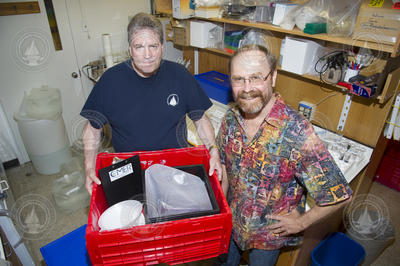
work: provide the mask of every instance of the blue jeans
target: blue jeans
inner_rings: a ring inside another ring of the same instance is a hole
[[[276,262],[279,255],[279,249],[275,250],[269,250],[251,249],[249,255],[250,262],[250,266],[273,266]],[[239,265],[239,264],[243,251],[241,251],[234,241],[232,235],[231,237],[227,262],[222,265],[229,266],[235,266]]]

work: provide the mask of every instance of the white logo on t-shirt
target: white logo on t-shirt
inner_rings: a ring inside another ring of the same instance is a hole
[[[178,105],[179,101],[179,99],[178,95],[174,94],[170,94],[167,99],[167,104],[171,106],[175,106]]]

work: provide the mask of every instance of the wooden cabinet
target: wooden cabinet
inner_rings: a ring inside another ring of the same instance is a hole
[[[399,47],[400,37],[400,29],[396,44],[377,41],[365,41],[349,37],[336,37],[323,34],[309,35],[297,29],[291,30],[286,30],[273,25],[261,23],[252,23],[222,18],[212,18],[207,20],[224,26],[231,25],[237,27],[261,29],[268,32],[273,54],[279,58],[281,43],[286,36],[294,36],[323,42],[325,46],[335,47],[339,49],[348,49],[361,47],[370,49],[376,57],[374,65],[363,69],[361,74],[369,75],[380,72],[378,91],[375,97],[366,99],[360,96],[353,96],[351,105],[343,131],[337,130],[341,113],[348,91],[341,87],[320,82],[318,77],[307,75],[298,75],[278,69],[278,76],[275,90],[279,92],[290,106],[296,109],[300,101],[305,101],[316,104],[316,113],[312,122],[315,124],[374,148],[370,163],[366,166],[350,184],[354,192],[353,198],[361,194],[368,193],[387,142],[382,136],[386,120],[391,111],[395,96],[399,92],[400,72],[400,51]],[[329,231],[336,231],[341,221],[341,215],[337,214],[314,226],[306,231],[304,242],[301,248],[281,253],[277,265],[304,265],[309,262],[310,252]],[[198,73],[214,70],[228,75],[228,63],[231,55],[221,49],[197,49],[195,57],[195,48],[185,47],[183,50],[184,58],[193,62],[197,57]],[[194,74],[194,68],[190,69]]]
[[[385,120],[391,108],[392,97],[398,89],[398,83],[400,75],[399,69],[400,61],[398,53],[398,48],[395,44],[376,43],[340,37],[332,37],[325,34],[311,35],[303,33],[299,30],[288,31],[272,25],[261,23],[253,23],[215,18],[208,21],[226,24],[240,25],[247,28],[251,27],[268,30],[272,53],[279,57],[282,40],[288,35],[317,40],[323,40],[327,45],[341,49],[349,49],[353,46],[360,47],[366,47],[374,51],[378,58],[374,64],[362,70],[362,74],[380,73],[381,84],[377,95],[373,98],[367,99],[360,96],[354,96],[344,130],[340,133],[350,138],[372,147],[376,145],[385,124]],[[303,100],[312,103],[318,103],[317,110],[313,123],[333,131],[338,132],[337,127],[345,98],[348,91],[339,86],[335,86],[320,82],[318,77],[309,75],[298,75],[278,69],[278,77],[276,89],[293,108],[297,109],[298,102]],[[219,49],[198,49],[198,72],[201,73],[213,70],[228,74],[228,64],[231,54]],[[193,58],[193,49],[184,49],[184,57]]]
[[[391,110],[395,94],[399,91],[400,69],[399,49],[398,44],[391,44],[368,42],[350,38],[332,37],[325,34],[313,35],[304,34],[299,30],[288,31],[272,25],[260,23],[252,23],[215,18],[208,21],[219,23],[230,24],[267,30],[271,33],[272,52],[278,57],[282,39],[288,35],[315,40],[324,41],[327,45],[340,48],[359,47],[367,47],[380,57],[373,69],[364,69],[366,75],[376,72],[381,73],[380,90],[376,97],[367,99],[360,96],[353,96],[351,105],[343,131],[338,131],[337,127],[345,100],[348,91],[339,86],[330,85],[320,82],[318,77],[307,75],[298,75],[278,69],[278,76],[275,90],[279,92],[290,106],[296,109],[300,101],[306,101],[312,103],[318,103],[313,123],[374,148],[374,152],[370,162],[350,184],[354,192],[354,197],[368,192],[382,157],[382,152],[387,142],[383,139],[382,134],[386,120]],[[303,245],[298,249],[282,252],[276,265],[306,265],[309,261],[311,251],[324,237],[328,232],[337,230],[341,222],[341,214],[337,214],[311,227],[305,232]],[[231,54],[219,49],[198,49],[198,73],[214,70],[228,75],[228,64]],[[194,60],[194,48],[184,48],[184,58]]]

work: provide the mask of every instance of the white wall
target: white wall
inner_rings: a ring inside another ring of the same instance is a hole
[[[140,12],[150,13],[150,0],[119,0],[113,1],[105,0],[73,0],[68,2],[67,6],[70,14],[72,14],[70,18],[74,38],[78,44],[76,48],[78,56],[78,60],[81,67],[92,61],[100,59],[103,54],[102,40],[101,38],[102,34],[107,33],[111,35],[112,49],[114,53],[122,53],[128,51],[127,30],[127,26],[129,22],[129,18]],[[164,47],[163,58],[168,60],[175,61],[183,55],[181,50],[174,48],[173,42],[164,42]],[[83,86],[88,96],[94,84],[83,75]],[[166,23],[169,23],[169,19],[163,17],[161,20],[164,27]],[[166,39],[165,34],[165,27],[164,30],[164,40]]]
[[[107,33],[111,35],[112,47],[113,53],[117,53],[127,51],[128,47],[126,29],[129,21],[129,17],[141,12],[145,12],[150,13],[150,0],[71,0],[67,0],[67,6],[70,16],[70,21],[78,57],[78,62],[81,67],[92,61],[100,59],[103,54],[102,42],[101,38],[102,34]],[[88,95],[93,85],[90,80],[83,78],[83,85]]]
[[[73,60],[80,67],[86,64],[90,61],[98,59],[102,53],[101,38],[101,33],[111,33],[113,50],[117,51],[126,45],[126,27],[128,23],[128,17],[142,11],[150,13],[150,0],[53,0],[58,25],[63,45],[64,51],[52,51],[54,54],[48,68],[43,71],[37,72],[22,71],[12,60],[11,41],[17,33],[29,27],[38,27],[49,30],[48,23],[43,1],[39,0],[41,13],[24,15],[0,16],[0,96],[6,115],[15,138],[21,155],[19,158],[22,163],[27,160],[26,154],[16,123],[13,119],[13,115],[18,109],[25,90],[44,85],[51,87],[61,87],[66,81],[57,77],[69,78],[72,71],[65,66],[73,64]],[[83,104],[84,100],[91,88],[91,84],[84,80],[84,95],[75,95],[82,93],[71,88],[71,93],[63,93],[63,115],[66,122],[67,130],[70,131],[73,118],[79,114],[77,108],[71,109],[70,105],[78,105],[75,101],[79,98],[79,105]],[[66,56],[67,50],[72,51],[75,46],[77,56]],[[0,2],[11,2],[1,0]]]

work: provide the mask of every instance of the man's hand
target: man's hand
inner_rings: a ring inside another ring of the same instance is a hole
[[[84,171],[86,172],[86,178],[85,187],[87,191],[88,191],[90,195],[92,194],[93,186],[93,182],[94,182],[98,185],[102,184],[101,183],[101,182],[98,177],[97,177],[94,169]]]
[[[214,173],[214,169],[217,173],[217,175],[219,179],[219,181],[222,181],[222,167],[219,156],[219,152],[217,148],[215,147],[213,147],[209,152],[210,156],[210,160],[209,162],[210,166],[209,171],[209,176],[210,176]]]
[[[351,201],[351,195],[350,197],[340,202],[330,205],[319,206],[317,205],[313,207],[307,212],[302,215],[295,209],[288,214],[280,216],[278,215],[267,215],[266,218],[278,220],[279,222],[269,226],[268,227],[274,234],[278,234],[282,236],[286,236],[291,234],[295,234],[305,230],[307,228],[313,224],[333,214],[343,208],[347,204]]]
[[[301,215],[296,209],[291,212],[285,215],[279,216],[281,215],[266,215],[266,218],[271,219],[278,220],[279,222],[274,223],[274,224],[267,227],[267,229],[271,230],[271,232],[277,235],[282,236],[287,236],[293,234],[299,233],[305,229],[304,225],[302,223]]]
[[[85,187],[90,194],[92,194],[93,182],[96,182],[96,184],[101,184],[100,180],[97,178],[95,170],[96,162],[96,158],[99,146],[101,135],[101,129],[97,129],[91,126],[92,125],[88,122],[85,127],[83,131],[82,139],[83,143],[85,162],[84,160],[86,178]]]

